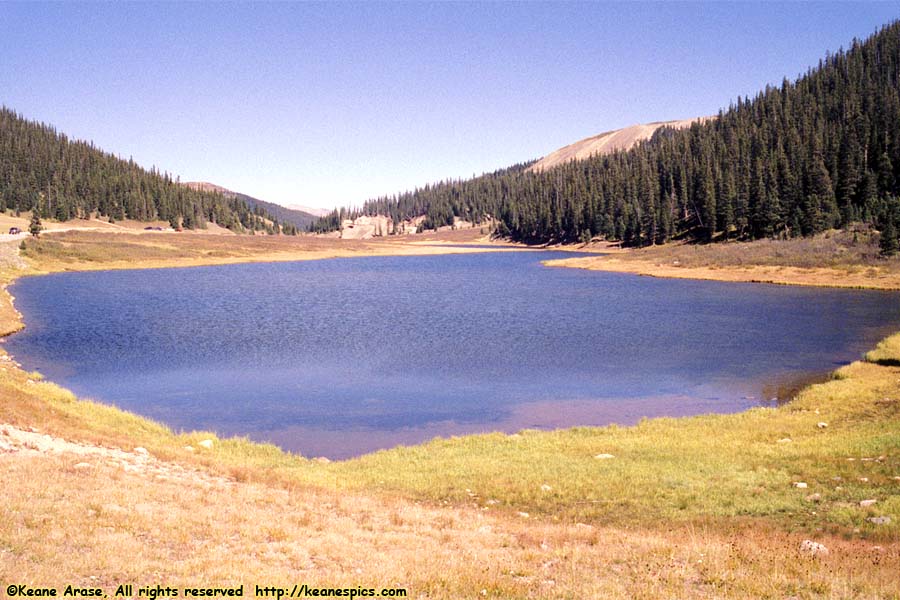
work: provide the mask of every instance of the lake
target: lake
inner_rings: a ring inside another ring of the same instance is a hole
[[[411,257],[378,257],[172,269],[68,273],[19,279],[11,288],[28,327],[4,343],[22,365],[73,391],[161,421],[178,430],[204,429],[270,442],[304,455],[344,458],[383,448],[465,433],[637,422],[641,417],[737,411],[786,400],[797,386],[856,358],[900,325],[900,293],[657,279],[629,275],[543,267],[539,261],[572,254],[530,251]]]

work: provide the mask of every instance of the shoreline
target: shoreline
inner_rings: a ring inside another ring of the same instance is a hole
[[[519,251],[551,251],[584,253],[597,255],[540,261],[542,265],[552,268],[570,268],[663,278],[691,279],[701,281],[737,282],[890,291],[900,290],[900,283],[897,288],[850,285],[830,279],[825,283],[768,279],[745,279],[746,272],[727,268],[691,268],[669,267],[643,260],[622,260],[617,257],[637,251],[606,242],[594,243],[588,249],[584,245],[528,246],[507,242],[497,242],[481,239],[474,242],[464,243],[452,241],[415,241],[375,242],[362,249],[337,247],[329,250],[309,250],[223,257],[209,256],[135,262],[117,261],[93,264],[83,262],[72,265],[55,264],[35,266],[32,259],[27,268],[20,268],[18,272],[0,271],[0,356],[6,366],[21,374],[40,376],[37,372],[29,373],[7,353],[2,343],[8,337],[26,328],[24,317],[15,307],[15,299],[8,288],[21,278],[59,273],[206,267],[258,263],[299,262],[340,258],[367,258],[397,256],[420,256]],[[836,370],[824,370],[814,376],[798,378],[806,382],[792,388],[792,396],[777,405],[789,405],[806,389],[825,382],[835,374]],[[110,408],[163,427],[169,427],[142,415],[104,404]],[[652,419],[674,419],[679,422],[698,415],[646,417]],[[352,461],[386,450],[382,449],[342,460]],[[755,406],[732,413],[710,413],[723,415],[739,414],[759,408]],[[900,333],[893,333],[878,342],[879,349],[893,336]],[[829,278],[836,277],[836,270],[824,270]],[[71,391],[51,382],[56,387],[75,398]],[[769,269],[774,272],[785,271],[781,266]],[[247,440],[251,444],[264,446],[268,444]],[[483,434],[463,434],[468,438]],[[428,441],[413,445],[422,447]],[[574,425],[562,429],[583,427]],[[141,233],[129,232],[130,237]],[[291,456],[290,451],[280,450]]]
[[[418,256],[519,251],[553,251],[595,254],[591,256],[545,260],[540,264],[552,268],[572,268],[652,277],[712,281],[892,291],[900,290],[900,282],[860,284],[836,269],[799,269],[757,266],[748,268],[667,266],[650,260],[621,260],[621,255],[632,255],[638,251],[607,242],[595,242],[588,246],[582,245],[530,246],[508,242],[498,242],[482,235],[478,240],[459,241],[449,240],[398,240],[369,242],[362,247],[341,247],[341,240],[335,240],[337,246],[324,250],[296,249],[289,252],[273,252],[232,256],[200,256],[135,261],[81,262],[72,264],[52,263],[34,266],[34,259],[29,260],[26,268],[0,270],[0,356],[9,357],[2,345],[2,340],[25,328],[24,316],[15,308],[15,299],[8,289],[19,278],[66,272],[80,272],[204,267],[259,263],[300,262],[338,258],[363,258],[389,256]],[[818,377],[813,383],[801,386],[795,390],[794,396],[822,379]],[[816,271],[821,280],[809,280],[810,271]],[[144,236],[139,232],[128,232],[131,239]],[[199,233],[190,237],[204,237],[209,234]]]
[[[673,242],[664,245],[639,248],[622,248],[617,245],[603,242],[591,244],[590,251],[601,252],[601,256],[592,256],[557,259],[543,262],[547,267],[561,267],[633,274],[652,277],[730,282],[897,291],[900,287],[900,260],[881,256],[876,235],[869,229],[830,230],[814,237],[783,240],[763,239],[749,242],[731,241],[708,244]]]
[[[429,240],[378,242],[368,244],[362,249],[336,247],[326,250],[314,250],[298,249],[294,251],[223,257],[213,256],[190,257],[162,260],[147,260],[139,262],[113,261],[102,263],[52,264],[35,266],[32,259],[28,267],[12,274],[8,271],[0,273],[0,357],[10,358],[2,344],[2,340],[25,328],[24,316],[15,308],[15,299],[8,288],[20,278],[66,272],[81,272],[178,268],[189,268],[238,264],[287,262],[300,262],[338,258],[364,258],[388,256],[418,256],[513,251],[553,251],[587,253],[598,255],[540,261],[543,266],[603,271],[643,276],[729,282],[738,282],[881,290],[892,290],[900,288],[868,287],[842,284],[836,281],[819,284],[803,282],[762,279],[734,278],[734,269],[664,267],[657,263],[651,265],[649,261],[621,260],[619,256],[637,251],[604,242],[592,244],[589,248],[581,245],[529,247],[507,242],[492,242],[486,238],[467,243]],[[788,404],[804,390],[826,380],[834,371],[823,371],[794,389],[791,398],[779,405]],[[18,369],[25,372],[17,362],[9,361]],[[835,275],[834,270],[827,272],[830,277]],[[677,419],[688,417],[670,417]]]
[[[35,266],[35,258],[29,258],[25,266],[13,265],[0,265],[0,339],[25,328],[21,314],[14,308],[14,299],[7,288],[19,278],[66,272],[79,272],[184,268],[258,263],[299,262],[337,258],[355,258],[401,256],[419,256],[516,251],[521,249],[514,245],[481,240],[473,242],[434,242],[378,241],[361,244],[350,244],[340,247],[340,239],[334,247],[325,249],[300,247],[289,250],[279,250],[224,256],[216,255],[212,253],[189,256],[151,258],[125,258],[99,261],[77,260],[66,261],[51,257],[41,257]],[[179,241],[192,241],[206,237],[222,237],[214,234],[197,233],[184,235]],[[130,231],[124,234],[115,231],[112,235],[128,235],[131,241],[145,236],[149,238],[154,235]],[[51,229],[42,235],[41,240],[56,241],[59,233]],[[18,248],[18,242],[5,242],[4,245]],[[303,239],[299,237],[297,245],[302,245]],[[231,241],[238,236],[227,236]],[[102,235],[111,235],[104,231]]]

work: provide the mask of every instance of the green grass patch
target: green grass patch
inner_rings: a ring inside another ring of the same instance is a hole
[[[900,334],[894,334],[878,343],[875,349],[866,353],[865,360],[875,363],[888,366],[900,366]]]
[[[896,402],[884,396],[899,394],[900,369],[857,363],[843,369],[840,378],[808,388],[792,404],[779,408],[756,408],[740,414],[645,420],[635,427],[579,428],[549,432],[525,431],[515,435],[494,434],[435,440],[423,445],[384,451],[328,466],[341,486],[363,489],[377,488],[441,503],[475,503],[489,510],[503,509],[567,520],[622,524],[656,524],[736,517],[768,518],[787,528],[853,530],[876,536],[896,537],[900,517],[895,500],[900,489],[900,415]],[[877,526],[867,520],[872,511],[891,518],[891,524]],[[874,509],[859,510],[859,500],[879,499]],[[608,453],[614,458],[595,458]]]

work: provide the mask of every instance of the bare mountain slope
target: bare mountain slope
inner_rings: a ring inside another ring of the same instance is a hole
[[[295,204],[286,205],[286,208],[303,212],[319,217],[327,216],[334,211],[334,209],[313,207]]]
[[[217,192],[229,196],[233,196],[235,192],[221,186],[207,182],[185,182],[184,184],[186,187],[200,191],[209,192]]]
[[[549,154],[528,168],[528,172],[539,172],[573,160],[582,160],[598,154],[607,154],[620,150],[627,150],[633,147],[639,142],[649,139],[657,129],[667,126],[677,129],[688,128],[693,122],[704,122],[712,117],[700,117],[691,119],[656,122],[647,124],[640,124],[602,133],[598,135],[584,139],[559,149]]]

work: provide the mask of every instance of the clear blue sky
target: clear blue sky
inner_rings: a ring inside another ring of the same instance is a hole
[[[753,95],[766,84],[796,77],[826,54],[900,16],[900,3],[685,4],[595,3],[313,3],[239,4],[193,3],[12,4],[0,2],[0,102],[32,119],[48,122],[71,136],[94,141],[100,148],[190,180],[207,180],[269,201],[322,206],[359,203],[368,198],[447,178],[466,177],[544,155],[558,147],[599,132],[636,123],[713,114],[740,95]]]

